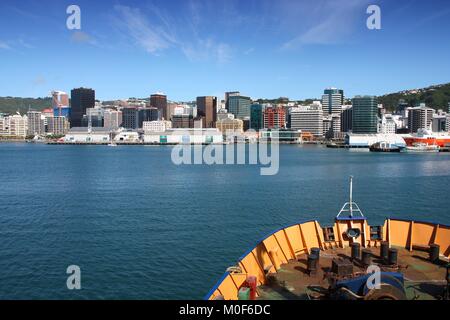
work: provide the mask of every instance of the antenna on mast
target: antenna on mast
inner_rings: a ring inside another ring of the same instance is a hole
[[[353,176],[350,176],[349,182],[350,186],[349,193],[349,202],[345,203],[341,209],[336,217],[338,219],[343,212],[347,212],[349,213],[348,218],[353,220],[353,216],[354,212],[355,212],[359,213],[361,218],[365,218],[363,214],[358,205],[354,202],[353,201]]]

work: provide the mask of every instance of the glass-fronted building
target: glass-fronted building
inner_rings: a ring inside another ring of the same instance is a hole
[[[264,111],[263,105],[259,104],[252,104],[250,108],[250,129],[252,129],[258,131],[262,129],[263,129],[264,125],[263,118],[263,109]]]
[[[241,96],[230,96],[228,100],[228,108],[229,108],[228,112],[231,113],[238,119],[250,118],[250,107],[252,103],[252,101],[249,97]]]
[[[364,134],[377,133],[378,129],[378,108],[377,97],[373,96],[355,96],[353,100],[352,115],[352,129],[353,133],[362,133]]]

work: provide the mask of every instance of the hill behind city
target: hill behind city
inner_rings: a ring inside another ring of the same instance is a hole
[[[395,110],[400,99],[405,100],[410,106],[414,106],[418,103],[424,102],[426,105],[435,109],[442,109],[447,110],[450,99],[450,83],[434,85],[424,88],[406,90],[394,93],[389,93],[378,97],[378,102],[384,105],[387,110]],[[46,108],[50,108],[52,102],[50,97],[38,98],[30,98],[12,97],[9,96],[5,97],[0,97],[0,112],[7,113],[17,113],[15,112],[25,113],[30,109],[41,111]],[[288,101],[288,98],[278,98],[276,99],[258,99],[257,101],[261,103],[283,103]],[[318,99],[306,99],[298,102],[303,104],[307,104]]]

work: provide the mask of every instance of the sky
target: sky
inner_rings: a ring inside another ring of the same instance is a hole
[[[147,97],[154,92],[164,92],[172,101],[191,101],[197,96],[212,95],[223,98],[225,91],[238,91],[253,98],[267,98],[288,97],[293,100],[320,97],[325,87],[343,88],[347,97],[362,94],[377,95],[450,82],[450,6],[447,0],[313,0],[161,0],[145,1],[102,0],[90,1],[70,0],[0,0],[0,96],[45,97],[54,89],[69,92],[72,88],[84,86],[95,89],[97,99],[104,100],[134,97]],[[381,10],[381,30],[371,30],[366,27],[368,5],[378,5]],[[81,12],[81,30],[68,30],[66,22],[70,15],[66,11],[71,4],[79,5]]]

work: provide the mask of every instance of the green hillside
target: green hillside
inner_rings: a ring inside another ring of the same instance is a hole
[[[448,110],[448,104],[450,101],[450,83],[445,84],[436,85],[425,88],[408,90],[384,95],[378,97],[378,101],[383,104],[386,109],[391,110],[395,110],[400,99],[405,100],[410,106],[414,106],[418,103],[424,102],[428,106],[437,110],[438,109]],[[14,113],[18,111],[21,113],[26,113],[29,108],[36,110],[42,110],[51,107],[51,97],[41,98],[31,98],[9,97],[0,97],[0,112],[5,113]],[[288,102],[288,98],[281,97],[276,99],[258,99],[257,102],[262,103],[271,103],[275,104]],[[298,103],[306,104],[311,103],[314,99],[307,99]]]
[[[448,104],[450,101],[450,83],[445,84],[432,86],[425,88],[420,89],[406,90],[401,92],[393,93],[385,95],[378,97],[378,101],[383,104],[386,109],[391,110],[395,110],[398,104],[398,101],[401,99],[405,100],[410,106],[414,106],[418,103],[426,103],[427,106],[435,109],[439,109],[448,110]]]
[[[5,113],[16,113],[18,110],[21,114],[28,112],[29,108],[40,111],[46,108],[50,108],[52,103],[52,99],[48,97],[46,98],[30,98],[8,97],[0,97],[0,112]]]

